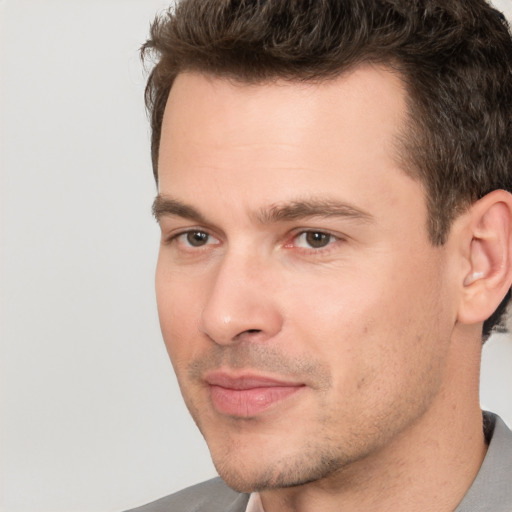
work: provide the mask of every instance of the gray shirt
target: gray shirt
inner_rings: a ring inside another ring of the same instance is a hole
[[[484,413],[484,430],[489,443],[487,452],[481,467],[473,483],[455,512],[512,512],[512,433],[501,419],[497,416],[489,413]]]
[[[499,417],[489,413],[484,413],[484,431],[489,444],[488,450],[481,467],[473,483],[455,512],[512,512],[512,433]],[[240,494],[227,487],[220,478],[211,480],[183,490],[179,492],[128,512],[245,512],[249,498],[249,494]]]

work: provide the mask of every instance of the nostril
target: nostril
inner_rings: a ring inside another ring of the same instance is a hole
[[[265,331],[261,329],[248,329],[242,331],[231,339],[234,342],[243,342],[241,341],[253,342],[261,340],[265,335]]]
[[[244,339],[249,339],[253,340],[254,339],[263,333],[265,331],[258,329],[248,329],[239,333],[234,339],[241,341]]]

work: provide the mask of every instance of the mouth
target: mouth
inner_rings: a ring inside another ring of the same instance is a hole
[[[242,374],[234,376],[224,372],[217,371],[209,373],[205,376],[205,381],[208,386],[211,400],[214,407],[219,413],[230,416],[244,418],[253,417],[281,403],[305,387],[303,383],[294,382],[265,377],[252,374]]]

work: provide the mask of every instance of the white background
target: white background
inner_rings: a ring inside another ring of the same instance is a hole
[[[118,511],[142,504],[215,474],[204,443],[183,406],[159,332],[153,288],[153,276],[158,240],[158,229],[149,212],[155,192],[149,157],[149,132],[143,104],[144,77],[137,53],[155,13],[167,4],[161,0],[0,0],[0,287],[0,464],[0,511],[5,512],[87,512]],[[482,405],[497,411],[512,425],[512,342],[503,335],[490,341],[484,352]],[[495,3],[512,15],[512,0],[502,0]]]

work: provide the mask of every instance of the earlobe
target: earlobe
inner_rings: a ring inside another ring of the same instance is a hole
[[[467,217],[468,227],[471,234],[467,254],[469,269],[463,279],[463,294],[458,313],[458,321],[467,324],[473,324],[483,322],[494,312],[510,288],[512,281],[512,195],[503,190],[495,190],[472,205]]]

